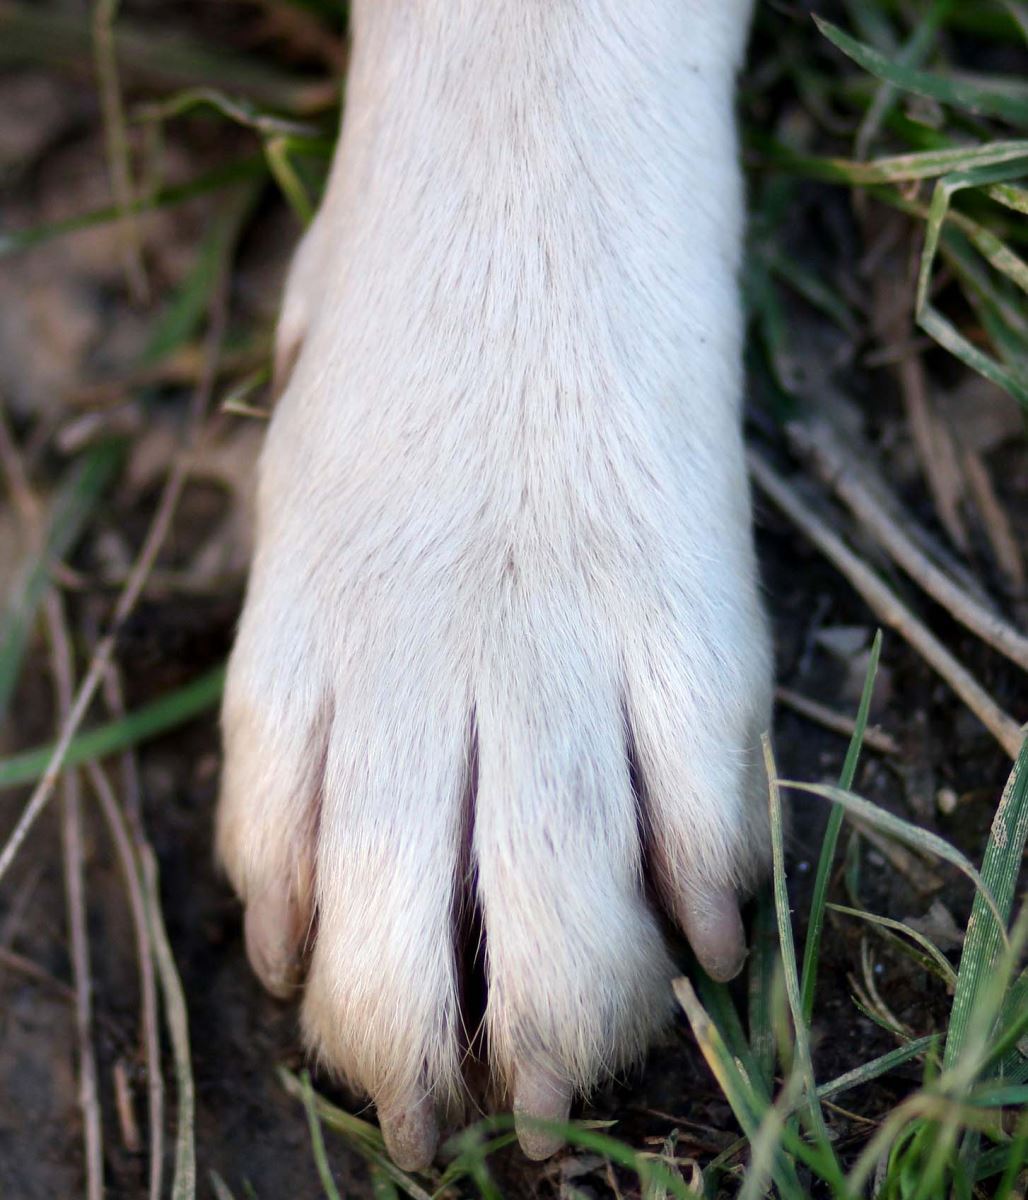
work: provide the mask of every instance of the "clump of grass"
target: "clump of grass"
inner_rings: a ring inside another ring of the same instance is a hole
[[[904,32],[886,0],[853,0],[847,5],[861,38],[816,17],[817,27],[834,50],[787,58],[781,69],[792,75],[799,94],[816,96],[815,115],[828,107],[843,120],[856,110],[850,156],[811,155],[789,138],[750,128],[747,138],[756,163],[776,179],[790,176],[839,184],[913,218],[923,229],[914,313],[915,324],[960,361],[1028,407],[1028,326],[1023,295],[1028,289],[1028,266],[1015,247],[1025,242],[1028,192],[1021,182],[1028,176],[1028,89],[1023,78],[985,76],[924,67],[944,32],[968,30],[1001,41],[1024,44],[1024,6],[932,0]],[[772,279],[796,292],[847,331],[853,329],[853,310],[843,295],[783,255],[767,225],[781,212],[782,192],[772,187],[764,194],[757,218],[749,294],[754,318],[773,365],[787,357],[788,334]],[[943,312],[932,299],[940,265],[952,276],[976,322],[974,329]]]

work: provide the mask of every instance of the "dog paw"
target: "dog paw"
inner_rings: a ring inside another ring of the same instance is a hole
[[[324,209],[296,260],[279,335],[280,395],[259,466],[256,552],[224,701],[225,768],[217,824],[218,853],[246,906],[246,945],[255,971],[276,996],[302,995],[302,1029],[319,1062],[375,1101],[390,1154],[403,1167],[422,1167],[433,1157],[439,1120],[465,1105],[469,1061],[484,1061],[531,1157],[545,1157],[558,1143],[532,1121],[566,1118],[572,1098],[637,1058],[670,1014],[672,968],[660,927],[664,915],[679,924],[708,973],[727,980],[746,955],[738,904],[769,852],[759,739],[769,722],[770,654],[757,583],[740,428],[741,319],[735,279],[742,228],[727,67],[711,113],[706,80],[686,69],[692,34],[674,6],[684,62],[655,77],[645,107],[620,72],[597,89],[588,70],[554,90],[551,114],[533,92],[504,115],[505,92],[479,112],[446,94],[401,113],[403,97],[454,83],[401,46],[387,73],[357,52],[348,85],[347,123]],[[452,60],[491,70],[476,40]],[[578,143],[583,111],[603,134]],[[694,202],[696,161],[705,163],[703,200]],[[684,85],[698,90],[685,134]],[[579,153],[595,158],[589,171],[564,169]],[[502,57],[514,44],[502,39],[485,48]],[[481,1006],[468,977],[485,981]]]
[[[506,519],[505,473],[493,464],[456,464],[428,432],[390,448],[329,436],[290,389],[273,421],[262,470],[257,553],[228,681],[223,714],[226,756],[218,823],[218,852],[246,906],[246,947],[255,972],[278,997],[302,993],[303,1030],[321,1062],[375,1100],[390,1151],[399,1165],[423,1166],[434,1153],[437,1115],[462,1106],[466,1056],[483,1056],[513,1108],[526,1154],[543,1157],[557,1145],[523,1119],[566,1117],[572,1096],[636,1059],[668,1015],[671,968],[657,921],[661,908],[683,928],[701,964],[717,979],[733,977],[746,954],[737,900],[761,867],[767,847],[758,739],[768,722],[768,654],[746,534],[667,488],[625,478],[601,448],[569,492],[526,501],[516,519]],[[464,995],[467,930],[482,930],[476,952],[487,988],[482,1027],[472,1027]]]

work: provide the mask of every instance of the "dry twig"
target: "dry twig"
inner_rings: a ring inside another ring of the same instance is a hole
[[[1011,758],[1017,758],[1025,732],[995,701],[976,680],[889,588],[806,503],[792,486],[775,471],[759,453],[751,450],[747,456],[751,474],[761,489],[845,576],[881,621],[898,632],[946,681],[994,736]]]
[[[913,524],[880,478],[871,478],[869,471],[841,446],[833,430],[826,421],[806,421],[789,426],[790,444],[813,464],[818,475],[846,505],[861,524],[900,567],[959,622],[1024,670],[1028,672],[1028,638],[966,591],[931,560],[908,530]]]
[[[129,151],[124,110],[119,79],[113,27],[120,0],[96,0],[93,12],[92,29],[93,48],[101,101],[110,181],[114,204],[119,213],[120,231],[123,238],[121,249],[127,282],[133,298],[138,302],[145,302],[149,294],[143,259],[138,217],[133,208],[133,191],[129,165]]]
[[[193,400],[186,443],[174,464],[163,489],[149,530],[114,610],[110,631],[98,642],[85,675],[62,727],[49,763],[0,854],[0,881],[4,877],[31,828],[51,797],[69,747],[98,688],[110,666],[119,630],[135,607],[169,531],[177,503],[187,480],[192,459],[212,393],[217,359],[223,337],[226,315],[224,281],[219,289],[219,301],[214,305],[207,340],[207,365]]]
[[[779,686],[775,691],[776,701],[830,730],[846,736],[851,736],[857,723],[850,717],[787,687]],[[900,747],[892,736],[877,728],[868,726],[864,732],[863,743],[867,748],[894,757],[900,753]]]
[[[187,1007],[184,993],[167,936],[161,911],[156,857],[148,844],[140,849],[143,883],[157,970],[160,981],[175,1066],[177,1097],[175,1169],[172,1187],[172,1200],[191,1200],[195,1197],[196,1173],[194,1131],[195,1105],[195,1089],[192,1071]]]
[[[965,477],[997,564],[1013,591],[1020,595],[1024,593],[1026,585],[1025,565],[1021,550],[981,456],[976,450],[969,448],[963,452],[962,460]]]
[[[135,911],[137,903],[143,921],[135,927],[140,950],[139,964],[143,1031],[147,1073],[150,1170],[149,1183],[149,1200],[160,1200],[164,1151],[164,1082],[161,1064],[158,1006],[154,959],[145,902],[141,888],[141,856],[148,844],[142,822],[141,788],[136,758],[133,750],[127,750],[121,757],[124,811],[115,803],[113,813],[128,828],[129,854],[122,860],[126,868],[131,864],[134,868],[135,895],[130,899]],[[113,663],[104,682],[104,695],[113,717],[120,718],[126,714],[121,684]]]
[[[103,1200],[103,1146],[97,1070],[92,1038],[91,967],[86,913],[79,777],[72,769],[63,774],[62,848],[75,997],[75,1020],[79,1057],[79,1102],[82,1113],[86,1164],[86,1193],[89,1200]],[[51,651],[59,720],[66,721],[74,692],[73,659],[61,602],[57,592],[50,588],[44,602]]]
[[[94,760],[85,767],[114,844],[128,894],[136,945],[148,1080],[150,1143],[150,1200],[160,1200],[163,1160],[163,1079],[161,1074],[153,948],[142,885],[140,864],[133,846],[127,823],[105,772]]]

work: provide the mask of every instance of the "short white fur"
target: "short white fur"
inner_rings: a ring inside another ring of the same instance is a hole
[[[530,1110],[540,1077],[580,1092],[637,1057],[668,1015],[671,966],[644,885],[644,873],[696,942],[721,895],[750,887],[768,852],[757,739],[769,722],[771,655],[758,590],[741,435],[741,310],[738,285],[744,215],[732,100],[752,0],[366,0],[353,6],[354,40],[342,134],[324,204],[294,259],[279,325],[279,355],[287,376],[260,462],[256,552],[222,714],[227,754],[218,820],[218,853],[252,914],[251,957],[274,987],[305,939],[310,958],[303,999],[303,1030],[320,1059],[400,1120],[388,1129],[398,1159],[411,1112],[460,1102],[469,1030],[463,1029],[455,927],[473,892],[484,922],[487,1048],[494,1077]]]

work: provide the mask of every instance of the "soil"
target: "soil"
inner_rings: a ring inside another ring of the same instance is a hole
[[[37,487],[47,494],[83,444],[107,431],[129,436],[131,464],[94,515],[67,565],[66,599],[80,666],[110,613],[118,578],[140,543],[188,404],[188,389],[173,377],[145,386],[126,386],[163,299],[182,283],[218,201],[217,195],[146,218],[143,231],[154,301],[142,307],[126,298],[117,235],[106,225],[0,261],[0,390]],[[214,713],[139,749],[144,820],[159,862],[164,916],[188,1003],[197,1099],[198,1195],[213,1196],[210,1172],[217,1172],[235,1195],[306,1200],[321,1196],[303,1110],[279,1085],[274,1067],[303,1065],[294,1009],[267,998],[246,966],[238,904],[211,861],[211,829],[220,763]],[[0,958],[0,1197],[23,1200],[83,1194],[83,1165],[57,803],[50,806],[0,889],[0,950],[30,961],[34,974]],[[167,551],[138,611],[122,632],[118,652],[130,709],[158,697],[224,661],[239,610],[242,577],[237,568],[186,578],[203,547],[237,535],[223,521],[245,490],[255,430],[242,418],[219,418],[221,458],[186,492]],[[940,832],[977,859],[1009,764],[1000,750],[939,680],[895,635],[886,637],[873,721],[898,741],[899,756],[865,753],[855,786],[865,796]],[[0,224],[16,230],[108,202],[97,93],[85,73],[22,65],[0,74]],[[107,1181],[110,1200],[146,1196],[145,1084],[132,927],[117,862],[99,816],[87,806],[86,864]],[[759,547],[782,684],[848,714],[854,711],[876,621],[839,575],[772,510],[758,503]],[[636,1146],[657,1145],[678,1128],[678,1154],[706,1162],[737,1135],[730,1112],[682,1021],[639,1074],[595,1098],[584,1114],[616,1121],[614,1133]],[[851,977],[859,974],[865,927],[830,915],[824,949],[814,1035],[818,1078],[827,1079],[895,1045],[895,1039],[855,1007]],[[281,275],[299,226],[269,188],[242,244],[231,295],[231,333],[245,353],[270,326]],[[936,901],[962,926],[971,900],[963,880],[935,863],[913,880],[865,842],[860,846],[860,899],[871,911],[922,918]],[[896,1017],[919,1035],[944,1024],[946,990],[875,936],[868,938],[874,981]],[[496,1163],[504,1195],[610,1195],[610,1181],[594,1160],[577,1153],[537,1167],[511,1154]],[[817,781],[837,779],[847,740],[782,707],[775,720],[775,748],[782,776]],[[0,743],[3,754],[49,740],[54,729],[46,646],[34,646]],[[199,118],[170,124],[164,162],[171,178],[185,178],[253,143],[225,122]],[[840,190],[801,188],[790,225],[817,232],[805,242],[810,260],[838,252],[838,229],[855,260],[861,246],[857,218]],[[897,446],[894,463],[910,453],[891,375],[849,360],[844,389],[863,405],[865,428],[877,446]],[[819,799],[798,798],[793,808],[789,882],[799,940],[827,810]],[[1016,673],[940,613],[917,601],[937,632],[1005,705],[1017,712]],[[908,1088],[914,1071],[901,1071],[844,1098],[848,1115],[833,1115],[842,1147],[858,1145],[872,1119]],[[1004,439],[989,452],[1016,530],[1028,531],[1028,471],[1019,447]],[[126,11],[199,36],[213,27],[246,50],[238,22],[198,16],[204,5],[125,5]],[[372,1195],[363,1162],[329,1134],[329,1155],[344,1197]],[[11,511],[0,509],[0,583],[10,584],[17,535]],[[133,1147],[115,1102],[114,1073],[124,1071],[143,1148]],[[902,476],[906,496],[937,537],[944,537],[914,469]],[[13,825],[26,793],[0,791],[0,835]],[[790,320],[813,339],[825,337],[822,318],[798,305]],[[111,385],[102,404],[86,393],[96,384]],[[987,556],[976,558],[987,587],[993,584]],[[754,425],[767,443],[768,423]]]

